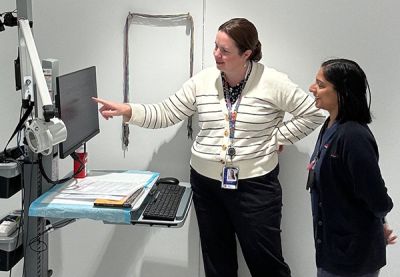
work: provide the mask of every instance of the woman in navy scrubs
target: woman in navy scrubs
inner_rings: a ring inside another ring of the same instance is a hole
[[[309,176],[307,186],[310,190],[311,194],[318,277],[374,277],[379,275],[379,271],[386,263],[386,245],[394,243],[396,238],[384,222],[384,217],[393,208],[393,203],[387,192],[378,163],[378,148],[374,137],[367,124],[372,122],[367,96],[369,89],[368,83],[365,73],[356,62],[345,59],[332,59],[323,63],[316,76],[315,82],[309,87],[316,99],[316,107],[329,112],[329,117],[321,129],[309,167]]]

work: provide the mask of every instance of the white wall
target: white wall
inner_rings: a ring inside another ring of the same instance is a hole
[[[400,234],[400,215],[397,207],[400,191],[395,182],[399,178],[398,163],[399,147],[395,142],[400,133],[396,119],[400,115],[397,106],[400,102],[397,84],[400,69],[400,36],[398,31],[400,20],[397,14],[400,4],[393,0],[376,1],[372,0],[336,1],[307,0],[285,1],[264,0],[232,1],[181,0],[169,1],[113,1],[43,0],[33,2],[36,40],[41,58],[59,58],[61,74],[92,65],[97,65],[99,96],[118,101],[122,98],[122,31],[128,11],[157,14],[181,13],[190,12],[195,20],[195,72],[213,63],[212,51],[216,30],[221,23],[233,17],[246,17],[257,25],[263,47],[263,63],[285,72],[303,88],[307,89],[322,61],[331,57],[345,57],[357,60],[367,73],[372,91],[372,110],[376,118],[371,126],[380,147],[381,170],[396,207],[388,217],[389,222]],[[92,221],[81,220],[50,235],[50,267],[56,272],[55,276],[185,276],[203,276],[196,219],[193,212],[182,229],[166,229],[132,226],[115,226]],[[131,146],[125,159],[120,148],[120,120],[100,121],[101,133],[88,144],[91,168],[145,169],[159,171],[163,175],[172,174],[184,180],[188,180],[188,166],[190,142],[185,137],[186,131],[184,125],[165,130],[152,131],[131,127]],[[160,100],[176,90],[188,76],[187,48],[180,46],[188,42],[181,27],[164,28],[137,26],[132,28],[132,101],[151,102]],[[284,195],[284,205],[282,229],[284,253],[295,277],[307,277],[315,275],[309,196],[305,190],[306,164],[314,144],[316,133],[301,142],[286,148],[280,159],[281,169],[280,177]],[[0,100],[3,105],[0,115],[3,120],[0,132],[0,147],[7,141],[16,123],[19,112],[19,96],[14,91],[12,60],[16,57],[17,34],[14,28],[0,34]],[[388,265],[382,271],[382,276],[393,277],[400,269],[400,247],[396,245],[388,248]],[[10,199],[0,199],[2,211],[18,207],[19,199],[18,195]],[[0,12],[14,10],[15,4],[11,1],[0,1]],[[241,256],[239,277],[250,276]],[[70,171],[72,161],[61,161],[61,172]]]

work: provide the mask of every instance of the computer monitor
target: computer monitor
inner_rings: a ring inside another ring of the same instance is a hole
[[[63,159],[67,157],[82,145],[100,132],[99,126],[98,105],[91,97],[97,97],[96,68],[97,67],[93,66],[88,68],[60,76],[56,77],[57,91],[55,99],[59,114],[59,118],[63,121],[67,129],[67,140],[59,144],[59,156]]]

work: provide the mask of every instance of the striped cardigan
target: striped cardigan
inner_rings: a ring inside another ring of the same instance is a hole
[[[284,74],[258,63],[253,63],[253,68],[242,94],[242,98],[237,115],[233,146],[237,151],[232,161],[234,166],[239,167],[239,179],[249,178],[263,175],[274,169],[278,163],[277,145],[292,144],[308,135],[324,121],[325,117],[322,112],[315,107],[313,97],[299,88]],[[219,179],[223,168],[230,159],[226,152],[230,144],[229,133],[228,111],[224,97],[220,71],[215,67],[211,67],[200,72],[184,83],[181,89],[167,99],[157,104],[130,104],[132,109],[132,116],[129,123],[148,128],[163,128],[178,123],[197,111],[200,130],[193,143],[190,165],[198,172],[210,178]],[[292,117],[284,121],[285,112],[291,113]]]

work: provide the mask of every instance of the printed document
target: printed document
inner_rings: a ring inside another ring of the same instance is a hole
[[[88,201],[92,202],[96,199],[101,198],[101,199],[118,200],[124,199],[139,189],[150,184],[152,184],[157,180],[154,177],[153,173],[131,173],[111,173],[98,176],[90,176],[80,179],[76,179],[59,191],[55,198],[62,202],[63,199],[68,201],[69,200]]]

